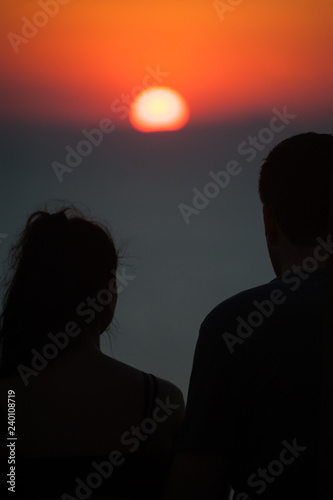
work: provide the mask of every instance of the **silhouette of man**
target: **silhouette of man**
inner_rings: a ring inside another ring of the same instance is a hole
[[[276,278],[266,284],[241,292],[216,306],[202,323],[195,351],[185,418],[177,444],[166,495],[167,499],[215,499],[228,498],[230,488],[234,491],[233,500],[277,500],[314,499],[316,489],[316,454],[318,443],[320,376],[320,344],[324,326],[324,306],[326,267],[329,256],[333,254],[333,238],[328,232],[329,195],[333,135],[309,132],[286,139],[272,150],[262,166],[259,182],[259,192],[262,203],[267,247]]]

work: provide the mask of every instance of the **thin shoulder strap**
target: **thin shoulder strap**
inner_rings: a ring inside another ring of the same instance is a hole
[[[144,403],[141,422],[148,418],[152,417],[158,390],[158,385],[156,377],[154,375],[143,372],[142,371],[144,380]],[[146,440],[141,442],[137,452],[139,455],[143,455],[147,442]]]
[[[142,420],[151,416],[153,411],[156,397],[157,397],[158,385],[156,377],[154,375],[143,372],[142,371],[144,379],[144,403],[142,416]]]
[[[152,386],[152,388],[151,395],[152,393],[150,409],[150,413],[151,415],[155,407],[155,401],[157,397],[158,388],[158,384],[157,380],[155,376],[151,374],[149,374]]]

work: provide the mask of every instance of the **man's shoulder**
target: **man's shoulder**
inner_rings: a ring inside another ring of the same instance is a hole
[[[234,315],[239,315],[241,310],[253,307],[253,301],[269,295],[272,290],[278,289],[280,281],[277,277],[267,283],[241,291],[216,305],[207,315],[201,325],[203,329],[208,329],[216,323],[216,321],[220,321]]]
[[[306,302],[312,302],[319,301],[322,293],[324,292],[324,270],[320,269],[314,273],[309,275],[307,279],[303,279],[298,275],[289,271],[261,285],[247,289],[238,293],[223,301],[213,308],[210,313],[206,316],[200,327],[204,330],[208,330],[223,322],[227,322],[240,316],[254,313],[269,316],[269,312],[273,310],[276,313],[300,307]],[[283,303],[284,307],[280,307]]]

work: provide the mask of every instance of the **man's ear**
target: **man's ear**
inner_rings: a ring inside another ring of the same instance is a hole
[[[264,220],[265,232],[267,242],[270,246],[278,244],[279,231],[275,216],[272,207],[266,204],[263,204],[263,216]]]

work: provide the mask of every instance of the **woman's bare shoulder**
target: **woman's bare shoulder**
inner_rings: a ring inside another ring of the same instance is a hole
[[[181,420],[185,410],[184,398],[181,390],[172,382],[161,377],[155,376],[157,384],[157,390],[156,399],[165,404],[168,408],[168,412]],[[130,381],[131,379],[135,384],[135,381],[142,380],[143,374],[142,370],[140,370],[125,363],[106,356],[108,359],[105,366],[109,365],[110,371],[114,370],[121,376]]]
[[[172,382],[159,377],[156,377],[158,385],[158,397],[163,400],[167,402],[166,404],[170,405],[170,408],[175,409],[177,405],[177,410],[176,414],[181,417],[184,414],[185,406],[183,394],[179,387]]]

